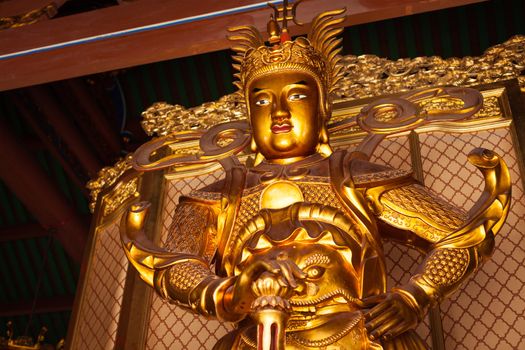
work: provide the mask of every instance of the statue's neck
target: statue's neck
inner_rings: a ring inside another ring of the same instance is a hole
[[[287,172],[291,171],[292,173],[301,172],[299,169],[310,169],[315,168],[324,160],[328,158],[323,155],[318,153],[313,154],[308,156],[301,157],[285,158],[270,160],[265,160],[261,163],[251,169],[256,172],[263,173],[268,172],[281,173],[282,171]]]
[[[301,161],[305,159],[313,156],[317,154],[312,154],[314,155],[296,157],[284,158],[274,159],[270,159],[266,161],[271,164],[275,164],[286,165],[295,163]]]
[[[324,152],[320,148],[318,151],[309,155],[294,157],[285,158],[267,159],[263,160],[267,164],[282,165],[289,165],[298,164],[309,163],[313,161],[316,162],[323,159],[327,158],[332,152]]]

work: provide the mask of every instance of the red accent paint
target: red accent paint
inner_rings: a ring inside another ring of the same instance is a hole
[[[271,127],[271,129],[274,134],[287,133],[291,131],[293,127],[289,124],[285,123],[285,124],[278,125],[276,124]]]

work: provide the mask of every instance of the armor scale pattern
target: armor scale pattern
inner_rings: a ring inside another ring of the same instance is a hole
[[[304,197],[306,203],[317,203],[333,207],[337,209],[341,209],[342,207],[334,192],[329,184],[303,183],[297,183]]]
[[[447,203],[436,195],[429,197],[427,192],[424,187],[418,184],[411,185],[393,189],[383,194],[383,198],[388,201],[395,204],[405,210],[416,213],[425,213],[425,216],[432,220],[439,225],[450,230],[458,228],[466,219],[466,214],[461,210]]]
[[[171,285],[175,288],[182,292],[190,290],[197,286],[204,278],[212,274],[210,270],[202,265],[194,262],[184,262],[174,265],[169,271],[169,280]]]
[[[384,193],[381,198],[383,205],[383,209],[380,216],[383,220],[401,228],[417,232],[423,238],[432,242],[437,242],[451,232],[460,227],[467,217],[465,211],[447,203],[444,200],[434,193],[426,191],[424,187],[418,184],[412,184],[403,187],[390,190]],[[417,213],[425,213],[425,218],[419,218]],[[399,209],[410,212],[403,214],[398,212]]]
[[[164,245],[166,249],[175,252],[194,254],[196,255],[200,253],[205,243],[204,233],[208,225],[212,224],[209,219],[209,208],[191,203],[181,203],[175,210],[173,222],[169,229],[169,233]]]
[[[353,177],[354,183],[356,185],[365,184],[378,181],[381,181],[398,177],[406,176],[411,172],[404,170],[399,170],[395,169],[391,170],[385,171],[369,174],[358,175]]]
[[[459,281],[465,272],[469,262],[469,255],[467,249],[443,249],[435,252],[427,259],[425,267],[425,277],[438,286],[447,286]]]

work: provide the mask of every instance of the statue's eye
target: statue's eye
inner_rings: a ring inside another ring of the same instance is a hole
[[[259,106],[265,106],[270,104],[270,101],[267,99],[261,99],[255,102],[255,104]]]
[[[308,96],[304,94],[293,94],[288,97],[289,102],[290,101],[298,101],[306,98]]]
[[[325,270],[325,268],[320,266],[314,266],[307,268],[305,272],[310,279],[315,279],[319,278],[324,274]]]

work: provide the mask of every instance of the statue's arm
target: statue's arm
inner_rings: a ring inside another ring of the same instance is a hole
[[[169,250],[173,252],[192,255],[198,257],[199,261],[183,259],[174,263],[163,271],[158,273],[156,289],[158,293],[167,299],[189,307],[194,311],[205,316],[216,317],[225,320],[228,313],[224,310],[222,301],[226,291],[233,283],[233,278],[222,278],[216,275],[211,269],[212,259],[217,247],[217,227],[218,203],[204,203],[188,198],[183,198],[176,208],[165,246]]]
[[[213,204],[204,204],[189,200],[183,200],[176,208],[165,249],[161,249],[148,240],[144,231],[144,224],[148,209],[148,203],[140,203],[133,205],[123,219],[121,226],[121,236],[127,257],[139,273],[140,277],[157,291],[162,297],[183,307],[190,308],[195,312],[208,317],[215,317],[222,320],[228,320],[231,313],[225,311],[223,305],[223,297],[227,290],[233,283],[233,278],[221,277],[217,276],[210,268],[211,261],[216,245],[216,216],[217,211]]]
[[[490,257],[493,249],[494,233],[488,232],[481,234],[475,224],[467,225],[460,237],[448,247],[440,247],[439,243],[462,228],[468,222],[468,214],[463,210],[448,203],[440,197],[423,186],[415,182],[406,182],[398,187],[388,189],[380,195],[378,208],[379,230],[384,237],[395,240],[404,244],[413,246],[425,253],[425,259],[407,285],[394,289],[408,298],[421,320],[429,308],[438,303],[458,288],[463,281],[475,270],[484,259]]]
[[[485,187],[481,196],[468,213],[453,206],[413,180],[405,179],[367,190],[373,208],[380,219],[380,230],[386,236],[417,247],[426,253],[425,259],[408,283],[393,290],[386,300],[371,310],[367,316],[369,320],[367,327],[371,330],[372,337],[385,337],[393,336],[413,326],[422,319],[428,309],[459,288],[461,284],[482,262],[490,257],[494,248],[494,237],[499,231],[506,217],[510,203],[510,178],[506,163],[497,155],[485,149],[475,149],[469,156],[469,161],[479,168],[485,179]],[[388,308],[392,308],[402,317],[385,317]]]

